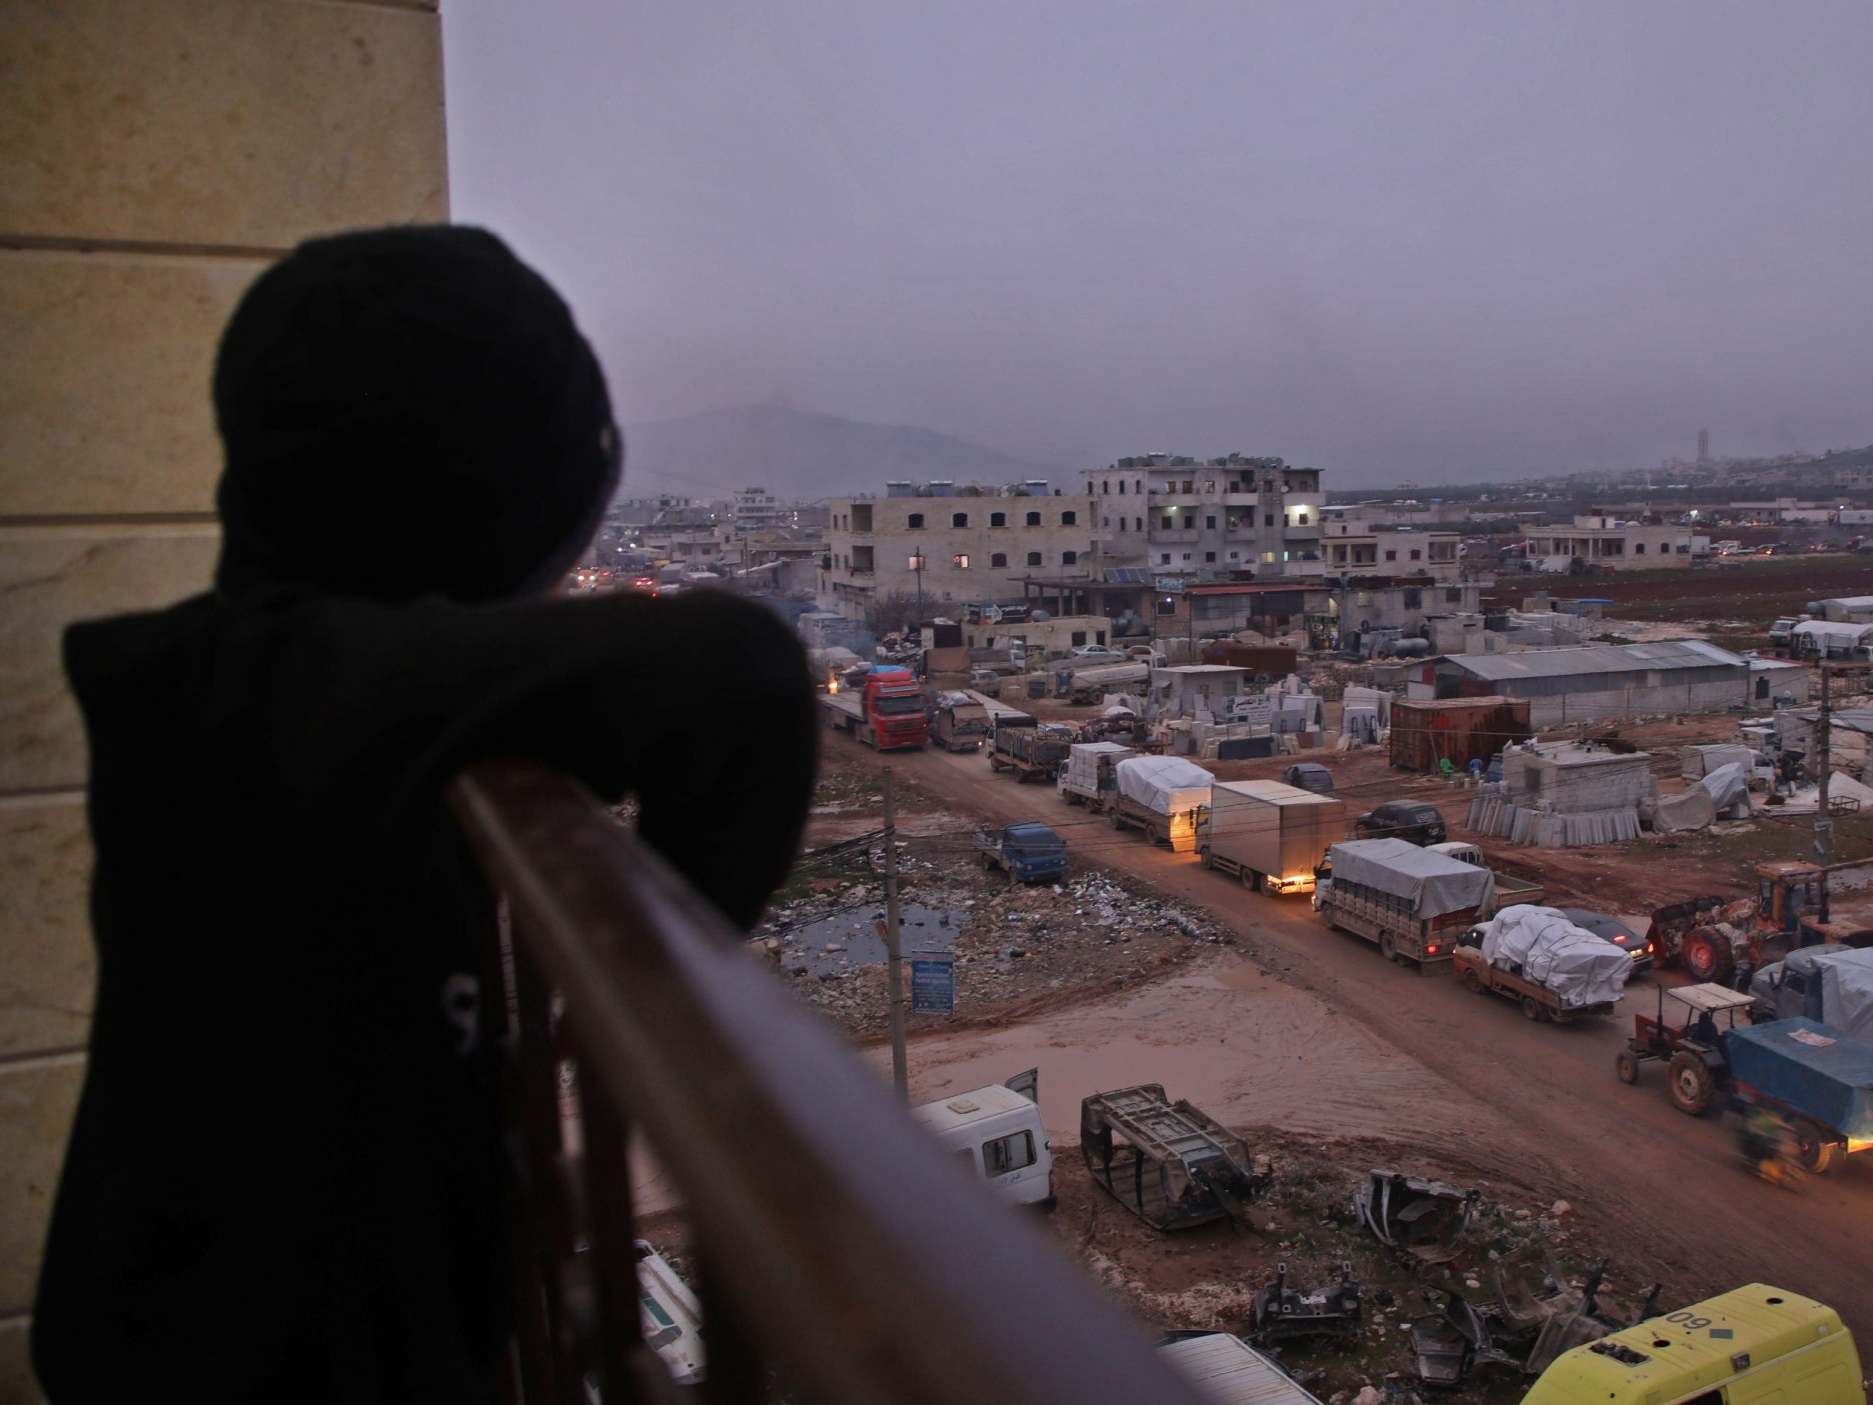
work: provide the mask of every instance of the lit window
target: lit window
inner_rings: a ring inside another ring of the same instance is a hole
[[[964,553],[957,553],[952,556],[952,566],[956,569],[968,569],[970,564],[970,559],[968,554]]]

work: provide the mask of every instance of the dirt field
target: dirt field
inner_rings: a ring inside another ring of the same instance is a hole
[[[1726,558],[1708,567],[1625,572],[1589,577],[1541,576],[1500,578],[1493,596],[1516,601],[1539,585],[1562,595],[1609,599],[1606,615],[1636,621],[1682,621],[1732,619],[1764,628],[1778,616],[1800,614],[1807,602],[1826,597],[1873,593],[1873,557],[1831,553],[1759,558]]]
[[[1104,869],[1209,917],[1235,935],[1235,949],[1206,945],[1167,972],[1148,972],[1090,1000],[1068,987],[1015,1013],[924,1034],[911,1045],[913,1095],[922,1098],[1040,1068],[1042,1112],[1058,1151],[1062,1207],[1054,1226],[1083,1261],[1149,1319],[1163,1326],[1241,1325],[1241,1305],[1283,1243],[1158,1236],[1075,1188],[1078,1099],[1100,1088],[1158,1080],[1230,1124],[1279,1144],[1296,1169],[1333,1183],[1381,1164],[1473,1184],[1508,1215],[1565,1200],[1573,1209],[1555,1246],[1576,1273],[1584,1258],[1610,1253],[1612,1280],[1627,1292],[1662,1279],[1667,1302],[1684,1302],[1747,1281],[1772,1281],[1833,1303],[1872,1341],[1873,1167],[1864,1156],[1795,1196],[1753,1180],[1735,1160],[1733,1130],[1717,1117],[1694,1122],[1670,1108],[1654,1067],[1631,1089],[1616,1082],[1611,1066],[1637,1008],[1651,1006],[1654,976],[1634,980],[1616,1018],[1561,1028],[1526,1023],[1507,1002],[1464,992],[1444,971],[1422,976],[1385,964],[1367,943],[1325,930],[1305,903],[1253,897],[1198,864],[1087,820],[1045,788],[994,775],[980,756],[919,753],[880,758],[839,738],[827,741],[828,773],[876,773],[884,763],[945,815],[1048,820],[1067,837],[1076,869]],[[1741,891],[1744,861],[1800,833],[1756,822],[1745,832],[1560,853],[1492,849],[1492,859],[1551,884],[1551,898],[1635,913],[1686,891]],[[1328,758],[1350,800],[1423,793],[1458,818],[1468,793],[1392,771],[1375,753]],[[1297,1356],[1335,1390],[1396,1369],[1409,1302],[1387,1316],[1390,1346]],[[1518,1399],[1519,1384],[1478,1382],[1479,1398]],[[1250,761],[1217,768],[1224,774],[1265,774],[1279,764]],[[907,854],[944,838],[911,839]]]

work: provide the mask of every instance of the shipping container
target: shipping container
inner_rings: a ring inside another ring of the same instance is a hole
[[[1512,742],[1530,738],[1530,701],[1493,695],[1483,697],[1416,701],[1396,700],[1391,708],[1390,759],[1393,766],[1416,771],[1435,771],[1446,758],[1458,771],[1466,768],[1473,759],[1485,763]]]

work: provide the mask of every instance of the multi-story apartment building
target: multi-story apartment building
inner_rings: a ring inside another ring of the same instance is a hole
[[[834,499],[828,505],[827,551],[819,574],[819,608],[862,619],[876,602],[922,598],[929,609],[969,602],[1020,602],[1024,597],[1024,578],[1094,576],[1099,536],[1093,521],[1093,500],[1083,495],[1044,495],[1045,484],[1026,484],[1014,489],[958,488],[948,482],[923,485],[892,484],[890,496]]]
[[[1289,467],[1282,459],[1229,455],[1202,461],[1188,456],[1154,453],[1120,459],[1088,476],[1088,496],[1095,505],[1104,558],[1112,564],[1141,565],[1160,575],[1199,579],[1228,579],[1232,573],[1252,571],[1258,576],[1321,574],[1323,568],[1320,549],[1324,501],[1318,469]]]
[[[1386,528],[1349,520],[1329,521],[1323,543],[1324,572],[1333,576],[1361,574],[1408,575],[1426,574],[1436,579],[1455,579],[1461,572],[1461,534],[1405,528]]]
[[[734,496],[733,521],[737,530],[750,533],[778,528],[785,524],[788,514],[776,496],[763,487],[750,487],[738,491]]]
[[[1551,527],[1531,531],[1524,550],[1527,558],[1549,569],[1565,569],[1575,558],[1593,567],[1605,567],[1617,570],[1638,570],[1689,566],[1693,553],[1693,534],[1681,527],[1624,525],[1608,515],[1575,516],[1572,527]]]

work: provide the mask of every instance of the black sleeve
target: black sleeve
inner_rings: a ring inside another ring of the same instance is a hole
[[[446,781],[474,760],[507,755],[535,759],[574,775],[607,800],[631,793],[641,800],[640,832],[739,926],[750,926],[796,854],[816,763],[812,692],[800,646],[771,611],[734,597],[699,591],[668,602],[630,594],[470,608],[437,601],[400,606],[324,601],[290,608],[268,650],[265,733],[288,792],[316,804],[338,799],[348,814],[392,832],[432,820]]]

